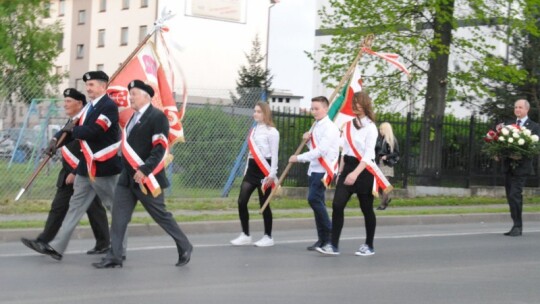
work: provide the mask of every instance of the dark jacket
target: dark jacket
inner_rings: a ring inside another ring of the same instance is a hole
[[[396,141],[395,139],[393,152],[391,152],[391,148],[389,143],[387,143],[383,136],[379,135],[375,148],[376,155],[376,159],[375,160],[377,165],[381,164],[380,163],[380,160],[382,156],[387,156],[387,159],[396,158],[400,157],[399,156],[399,146],[397,140]]]
[[[518,160],[513,160],[507,157],[502,160],[503,168],[503,172],[511,174],[517,176],[525,176],[534,174],[533,162],[532,158],[525,158]],[[540,135],[540,125],[528,118],[523,126],[530,130],[532,134]],[[515,119],[510,121],[506,121],[505,125],[515,124],[516,123]]]
[[[147,176],[156,168],[166,151],[162,144],[153,145],[153,135],[162,134],[167,138],[169,133],[169,123],[167,118],[163,112],[150,105],[132,129],[126,140],[139,157],[143,160],[144,164],[139,167],[139,170]],[[129,186],[132,182],[135,171],[123,156],[123,169],[119,179],[118,184],[125,186]],[[166,188],[170,185],[166,176],[165,169],[163,169],[155,175],[155,176],[161,188]]]
[[[75,126],[72,134],[75,139],[86,140],[92,151],[95,153],[111,145],[120,141],[119,115],[117,105],[108,95],[104,95],[97,104],[93,110],[86,118],[82,126]],[[120,173],[121,169],[121,163],[119,156],[115,156],[103,162],[95,161],[96,171],[96,177],[105,176],[111,176]],[[84,176],[88,176],[86,160],[82,156],[77,169],[77,174]],[[96,122],[101,114],[110,121],[110,126],[106,128]]]

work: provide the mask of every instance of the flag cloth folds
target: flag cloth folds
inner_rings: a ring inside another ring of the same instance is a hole
[[[152,86],[155,92],[152,102],[153,106],[163,111],[169,121],[170,127],[168,141],[171,146],[177,142],[184,142],[184,134],[181,120],[185,112],[186,100],[183,100],[183,105],[179,113],[173,94],[174,84],[174,73],[169,60],[170,56],[166,45],[162,33],[158,32],[156,36],[156,43],[149,40],[141,47],[137,53],[114,78],[110,81],[107,93],[118,104],[120,115],[120,124],[123,128],[131,116],[133,112],[130,106],[128,84],[133,80],[138,79]],[[183,92],[184,99],[187,95]]]
[[[404,73],[408,76],[410,76],[410,73],[406,67],[403,63],[399,62],[399,57],[401,57],[397,54],[389,53],[380,53],[364,47],[362,50],[367,53],[372,55],[377,56],[385,60],[393,65]]]
[[[332,103],[329,109],[328,114],[329,118],[341,129],[344,124],[350,120],[353,119],[354,115],[352,108],[352,100],[354,93],[358,92],[362,90],[362,84],[361,73],[358,65],[356,67],[350,81],[348,85],[343,88],[339,96]]]

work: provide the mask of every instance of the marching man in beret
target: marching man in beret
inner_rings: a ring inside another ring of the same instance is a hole
[[[57,151],[57,145],[61,147],[62,163],[62,167],[58,175],[56,186],[57,190],[51,205],[44,229],[40,235],[34,240],[23,238],[21,240],[24,245],[40,253],[45,253],[45,245],[51,241],[56,235],[60,228],[68,210],[70,199],[74,191],[73,184],[75,178],[77,165],[82,157],[79,141],[75,140],[69,135],[59,144],[58,140],[64,132],[60,131],[51,139],[45,153],[52,156]],[[86,212],[93,232],[96,239],[96,243],[95,247],[86,253],[90,254],[104,253],[104,250],[109,249],[109,228],[106,211],[97,195]],[[86,104],[86,96],[72,87],[64,90],[63,94],[64,98],[64,109],[67,116],[72,120],[83,111]]]
[[[83,156],[78,163],[74,183],[74,193],[71,198],[68,212],[57,235],[45,248],[45,253],[55,259],[60,261],[68,245],[71,235],[82,217],[94,199],[97,194],[107,209],[112,210],[115,186],[121,169],[121,162],[117,154],[120,143],[120,129],[118,123],[118,108],[114,101],[106,94],[107,85],[109,78],[103,71],[93,71],[85,73],[83,78],[85,82],[87,95],[89,99],[89,104],[79,120],[70,122],[61,130],[72,134],[73,138],[79,140]]]
[[[169,186],[164,167],[165,159],[168,149],[168,141],[169,123],[167,117],[158,109],[153,107],[151,103],[154,92],[152,87],[139,80],[133,80],[128,86],[132,108],[135,112],[123,131],[121,148],[123,167],[115,192],[115,202],[112,213],[111,236],[111,249],[101,262],[91,264],[97,268],[107,268],[122,267],[123,241],[127,227],[137,202],[141,202],[143,206],[152,217],[175,241],[179,256],[176,266],[182,266],[189,263],[193,247],[172,216],[165,208],[163,189]]]

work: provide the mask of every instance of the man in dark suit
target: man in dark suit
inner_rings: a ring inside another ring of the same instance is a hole
[[[61,144],[56,143],[64,132],[58,132],[51,140],[45,152],[50,155],[56,152],[57,146],[61,147],[62,163],[62,167],[58,175],[56,186],[57,190],[54,198],[42,233],[34,240],[23,238],[21,240],[23,244],[32,249],[42,253],[45,252],[44,246],[54,238],[59,230],[69,208],[69,201],[74,191],[73,184],[75,177],[77,164],[82,156],[79,142],[73,139],[69,132]],[[95,247],[86,253],[93,254],[104,253],[109,247],[109,229],[106,211],[97,195],[87,211],[87,213],[92,230],[96,239],[96,243]],[[64,108],[66,115],[73,119],[81,112],[86,104],[86,100],[85,95],[73,88],[69,88],[63,91],[64,101]]]
[[[138,199],[152,217],[175,241],[179,256],[176,266],[186,265],[190,260],[193,247],[172,216],[166,209],[162,189],[169,186],[164,167],[165,158],[168,150],[168,143],[169,123],[167,118],[160,110],[153,107],[151,101],[154,94],[152,87],[139,80],[134,80],[128,84],[131,106],[135,112],[128,123],[123,135],[122,144],[122,154],[123,168],[115,192],[115,203],[113,207],[111,230],[111,249],[101,262],[91,264],[97,268],[107,268],[122,267],[122,244],[126,229]]]
[[[513,157],[515,158],[506,157],[503,161],[503,170],[505,174],[505,188],[507,201],[509,205],[510,212],[513,222],[513,226],[510,231],[503,234],[507,236],[522,236],[522,214],[523,200],[522,193],[526,180],[527,176],[534,174],[533,166],[533,162],[531,158],[527,158]],[[515,120],[505,122],[506,125],[515,124],[521,127],[525,127],[530,130],[532,134],[540,135],[540,126],[528,118],[528,112],[530,108],[529,102],[524,99],[520,99],[515,102],[514,107]]]
[[[112,210],[115,186],[121,169],[120,159],[117,154],[120,143],[120,129],[118,123],[119,116],[117,104],[106,95],[108,77],[103,71],[94,71],[84,74],[83,79],[85,83],[89,104],[79,120],[68,124],[61,130],[72,133],[73,138],[79,140],[83,156],[78,164],[74,184],[74,192],[70,200],[68,212],[57,235],[45,248],[45,253],[57,260],[61,260],[74,230],[97,194],[107,209]]]

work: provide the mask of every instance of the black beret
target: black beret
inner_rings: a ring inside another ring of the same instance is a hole
[[[128,90],[130,90],[133,88],[138,88],[146,92],[152,97],[154,96],[154,92],[153,88],[149,85],[145,84],[143,81],[139,80],[134,80],[130,82],[128,86]]]
[[[83,105],[86,105],[86,98],[84,94],[73,88],[68,88],[64,90],[63,95],[64,97],[68,97],[72,98],[76,100],[82,101]]]
[[[107,74],[105,72],[101,71],[91,71],[86,73],[85,73],[83,77],[84,82],[88,81],[89,80],[101,80],[107,82],[108,82],[109,78]]]

